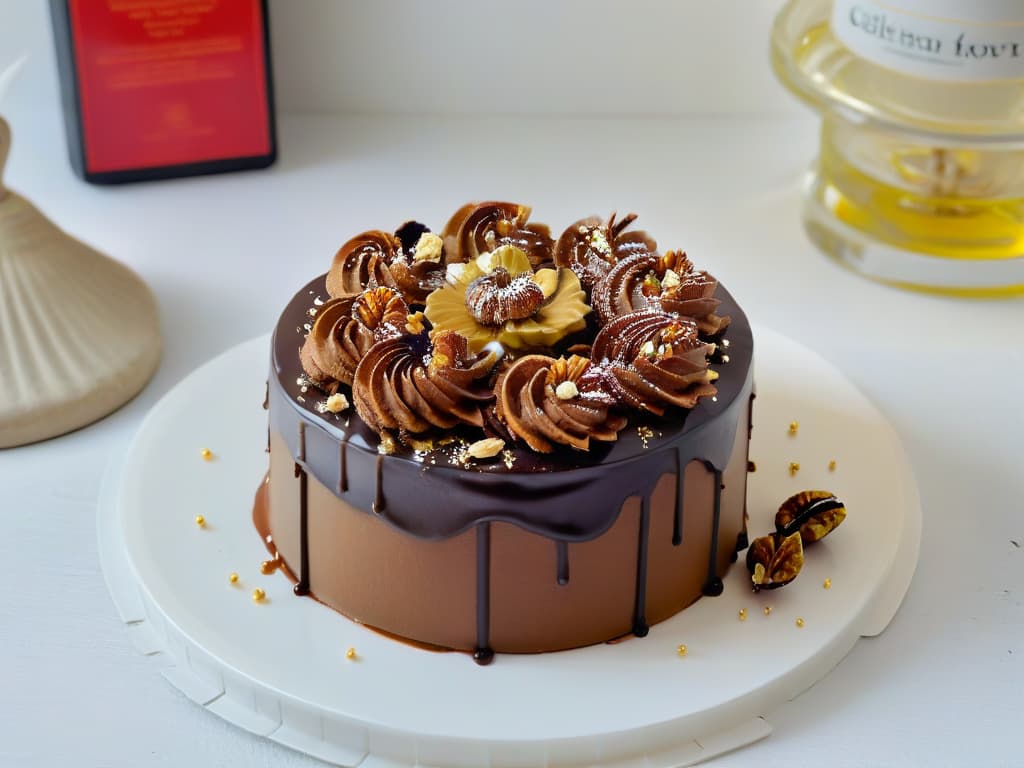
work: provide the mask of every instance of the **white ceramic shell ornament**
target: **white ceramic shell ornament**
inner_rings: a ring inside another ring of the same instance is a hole
[[[66,234],[25,198],[3,186],[3,168],[11,142],[10,126],[0,117],[0,449],[36,441],[72,431],[106,416],[136,395],[150,379],[157,366],[161,350],[157,306],[151,291],[133,271]]]

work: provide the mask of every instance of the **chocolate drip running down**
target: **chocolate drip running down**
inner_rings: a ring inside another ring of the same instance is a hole
[[[380,453],[378,436],[351,414],[336,415],[318,411],[315,398],[300,398],[298,350],[302,343],[301,317],[324,286],[320,277],[301,291],[286,309],[274,337],[273,370],[269,385],[271,429],[294,459],[299,495],[299,577],[296,591],[310,589],[311,563],[308,482],[316,481],[353,509],[370,512],[404,534],[428,541],[449,541],[468,531],[475,536],[476,639],[472,655],[481,664],[492,660],[493,523],[504,523],[553,542],[553,580],[559,587],[570,588],[570,565],[575,545],[587,546],[612,528],[631,497],[639,501],[632,632],[642,636],[649,630],[648,601],[649,561],[652,543],[652,497],[662,477],[673,477],[674,508],[671,524],[671,546],[678,548],[688,541],[684,516],[685,476],[692,461],[703,465],[714,475],[714,497],[704,594],[720,594],[722,574],[720,536],[723,475],[737,444],[736,427],[750,415],[752,338],[743,313],[724,289],[717,289],[724,309],[734,317],[728,332],[730,361],[719,366],[718,397],[705,399],[690,411],[672,411],[670,420],[644,416],[634,419],[615,441],[584,452],[562,449],[543,455],[512,444],[508,460],[451,467],[450,452],[443,448],[417,453],[400,445],[392,455]],[[445,499],[425,511],[424,499]],[[734,527],[727,534],[741,540]]]

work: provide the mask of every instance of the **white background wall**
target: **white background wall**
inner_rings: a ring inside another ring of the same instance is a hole
[[[795,112],[799,108],[774,80],[767,60],[769,26],[783,0],[386,0],[271,0],[271,29],[279,108],[285,112],[523,114],[695,114]],[[0,108],[54,108],[57,91],[47,0],[0,0],[0,69],[24,52],[30,54],[18,82]]]

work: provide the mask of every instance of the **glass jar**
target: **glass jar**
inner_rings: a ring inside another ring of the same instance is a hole
[[[900,286],[971,295],[1024,293],[1024,2],[1013,0],[790,0],[775,20],[772,37],[773,66],[783,84],[823,114],[820,152],[809,177],[802,211],[808,234],[825,252],[864,275]]]

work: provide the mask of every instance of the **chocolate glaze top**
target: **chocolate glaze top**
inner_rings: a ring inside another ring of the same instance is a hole
[[[379,453],[380,437],[363,423],[352,407],[340,414],[321,411],[326,396],[305,378],[298,353],[312,321],[310,309],[328,298],[322,275],[300,290],[285,309],[273,335],[269,399],[271,427],[283,437],[297,463],[354,507],[374,513],[396,527],[418,537],[433,539],[451,537],[482,521],[504,520],[536,533],[567,541],[585,541],[599,536],[615,522],[625,498],[648,495],[663,474],[674,474],[692,460],[701,460],[716,470],[724,470],[733,448],[741,409],[747,408],[752,386],[752,335],[745,315],[725,288],[718,287],[722,313],[733,318],[722,339],[729,343],[711,363],[719,373],[717,398],[703,398],[693,410],[671,409],[663,418],[630,413],[628,425],[613,443],[592,443],[588,453],[565,448],[543,455],[513,443],[494,459],[464,463],[458,459],[465,442],[417,451],[397,444],[395,452],[386,456]],[[480,437],[478,430],[464,435],[469,443]]]

